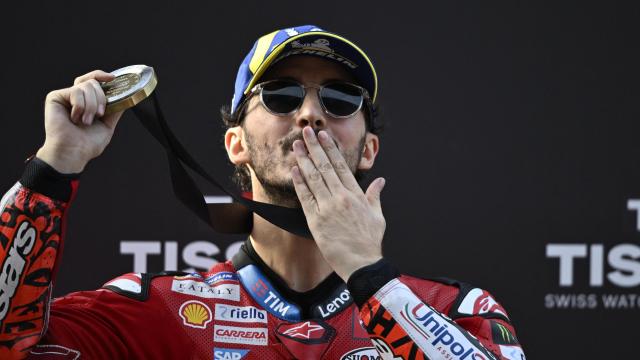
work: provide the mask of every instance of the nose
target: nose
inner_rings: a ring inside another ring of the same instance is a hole
[[[307,88],[306,95],[300,108],[295,114],[296,125],[303,129],[306,126],[310,126],[314,129],[325,129],[327,122],[326,115],[322,108],[322,106],[320,102],[318,90],[313,88]]]

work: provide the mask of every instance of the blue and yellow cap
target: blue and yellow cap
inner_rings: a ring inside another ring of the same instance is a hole
[[[314,25],[305,25],[275,31],[261,37],[257,40],[250,51],[241,64],[237,74],[234,94],[231,105],[231,113],[235,112],[251,89],[256,85],[261,77],[269,67],[283,58],[293,55],[311,55],[333,60],[345,66],[355,77],[359,81],[359,85],[363,87],[368,91],[373,102],[375,102],[377,91],[377,76],[374,66],[365,52],[352,42],[341,36],[324,30]]]

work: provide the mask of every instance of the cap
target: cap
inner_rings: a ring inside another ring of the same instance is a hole
[[[304,25],[275,31],[259,38],[241,64],[237,74],[234,94],[231,105],[231,113],[235,112],[250,91],[258,82],[261,77],[269,67],[285,57],[296,55],[308,55],[317,56],[335,61],[345,66],[355,77],[361,86],[368,91],[373,102],[375,102],[377,91],[377,76],[374,66],[365,52],[352,42],[337,34],[326,31],[314,25]]]

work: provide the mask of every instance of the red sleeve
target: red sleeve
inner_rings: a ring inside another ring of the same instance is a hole
[[[515,332],[504,309],[486,292],[476,288],[451,286],[437,282],[401,276],[387,263],[382,261],[353,274],[348,283],[354,299],[360,308],[360,316],[378,351],[393,359],[425,359],[438,360],[463,359],[468,360],[511,359],[524,360],[525,356],[515,337]]]
[[[25,187],[18,182],[0,201],[0,261],[1,265],[0,280],[0,358],[5,359],[24,358],[31,347],[37,343],[46,329],[46,318],[56,263],[61,247],[63,216],[68,203],[40,194]]]

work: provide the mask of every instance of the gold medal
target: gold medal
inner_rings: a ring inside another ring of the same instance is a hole
[[[104,115],[125,110],[134,106],[151,95],[157,84],[157,78],[153,68],[145,65],[132,65],[113,71],[112,74],[116,76],[114,80],[100,84],[107,98],[107,103]]]

